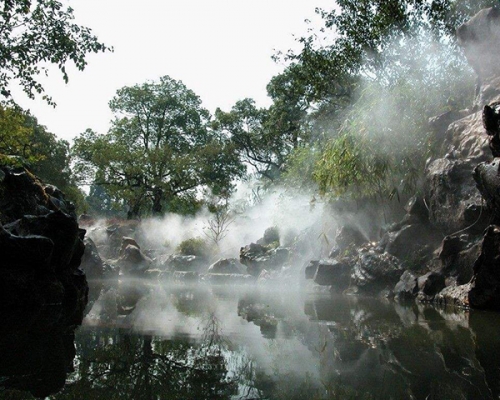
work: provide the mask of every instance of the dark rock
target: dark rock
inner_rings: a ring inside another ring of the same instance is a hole
[[[314,277],[318,268],[319,262],[319,260],[311,260],[307,266],[305,268],[305,278],[308,279],[314,279]]]
[[[378,292],[387,288],[392,289],[399,280],[404,271],[398,259],[387,253],[378,254],[371,250],[364,250],[360,251],[351,276],[354,284],[361,290],[368,292]]]
[[[481,194],[485,200],[488,206],[493,212],[496,219],[500,221],[500,158],[495,158],[493,161],[488,163],[484,162],[478,165],[474,170],[474,179]]]
[[[415,196],[410,199],[405,208],[409,216],[415,216],[420,222],[424,223],[428,222],[429,218],[429,211],[422,197]]]
[[[338,232],[335,239],[340,251],[346,250],[347,248],[351,248],[356,249],[363,244],[367,242],[367,240],[360,230],[352,226],[343,226]]]
[[[241,248],[240,251],[240,262],[245,265],[246,265],[248,273],[253,276],[258,276],[263,269],[275,269],[280,267],[289,260],[290,250],[286,248],[270,248],[257,243],[251,243],[251,244]]]
[[[139,276],[143,275],[146,270],[148,270],[152,263],[151,259],[143,254],[141,250],[136,246],[130,244],[125,247],[120,258],[116,261],[116,265],[120,266],[120,273],[126,275],[130,275]]]
[[[0,252],[2,259],[0,266],[0,358],[10,361],[2,364],[0,374],[3,388],[30,391],[35,397],[45,397],[63,388],[69,367],[75,355],[73,341],[74,328],[82,322],[84,309],[88,300],[88,287],[85,274],[79,267],[85,248],[83,241],[85,231],[78,227],[73,205],[66,201],[61,191],[50,185],[44,187],[34,176],[25,170],[0,167]]]
[[[434,231],[427,225],[421,224],[407,225],[397,232],[387,234],[387,245],[384,247],[386,252],[398,258],[407,265],[418,269],[419,265],[413,265],[416,264],[423,265],[430,258],[433,248],[428,244],[433,244],[437,241],[437,237]]]
[[[266,229],[262,238],[257,241],[257,245],[258,244],[265,246],[272,244],[276,242],[279,244],[280,240],[279,228],[275,227],[269,227],[271,228]]]
[[[320,285],[329,286],[342,291],[349,287],[351,279],[351,266],[333,259],[328,259],[326,260],[320,260],[318,263],[317,270],[314,276],[314,282]]]
[[[429,203],[429,217],[432,224],[439,229],[447,233],[454,232],[469,228],[474,232],[480,232],[484,230],[487,217],[487,213],[483,213],[485,218],[480,221],[471,221],[471,206],[479,210],[482,205],[482,198],[472,178],[472,174],[475,164],[470,159],[466,160],[458,160],[440,159],[431,163],[427,169],[427,183]]]
[[[480,251],[479,243],[476,243],[469,235],[464,234],[460,235],[448,236],[443,240],[438,256],[441,263],[441,271],[448,277],[453,277],[458,285],[464,284],[470,281],[473,275],[473,266],[479,255]]]
[[[232,258],[227,259],[221,259],[212,264],[208,269],[208,273],[225,274],[246,274],[246,267],[240,263],[238,259]]]
[[[500,227],[492,225],[485,232],[481,246],[481,253],[474,266],[474,273],[473,284],[469,296],[469,301],[471,306],[477,308],[488,308],[500,310]]]
[[[394,289],[394,295],[396,299],[401,300],[408,300],[415,299],[418,293],[418,286],[417,279],[415,275],[409,271],[405,271],[401,276],[400,280],[396,285]]]
[[[437,294],[445,287],[445,278],[443,274],[438,272],[430,272],[418,278],[418,290],[419,288],[418,299],[421,301],[432,301]]]

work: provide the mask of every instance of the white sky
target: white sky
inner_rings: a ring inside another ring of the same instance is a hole
[[[42,81],[47,92],[59,105],[54,109],[39,99],[30,102],[19,90],[12,90],[16,101],[35,115],[42,124],[59,137],[70,140],[89,127],[102,134],[108,130],[112,116],[107,104],[118,88],[138,84],[166,75],[181,81],[201,98],[205,107],[213,113],[217,107],[227,110],[237,101],[246,97],[254,98],[261,107],[270,105],[265,88],[271,77],[282,71],[284,65],[277,65],[271,59],[275,49],[284,51],[295,46],[293,35],[300,36],[308,30],[304,19],[319,20],[314,11],[315,7],[332,8],[334,0],[80,0],[69,1],[74,10],[77,23],[90,27],[100,40],[115,47],[114,53],[89,55],[87,68],[82,72],[68,68],[70,81],[66,86],[58,70]]]

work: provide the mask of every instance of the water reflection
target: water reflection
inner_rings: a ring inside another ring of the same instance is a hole
[[[500,360],[498,356],[500,317],[495,313],[454,311],[411,304],[402,305],[376,299],[270,289],[243,286],[232,290],[222,287],[196,286],[154,286],[142,287],[128,313],[115,312],[122,294],[117,290],[109,292],[96,303],[90,317],[76,333],[76,359],[64,389],[52,399],[348,399],[494,399],[500,396]],[[11,391],[3,391],[5,398],[24,398]]]

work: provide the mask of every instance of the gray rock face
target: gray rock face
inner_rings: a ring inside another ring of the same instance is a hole
[[[173,271],[194,271],[198,272],[200,268],[201,264],[199,259],[195,256],[174,255],[169,257],[168,264],[169,268]]]

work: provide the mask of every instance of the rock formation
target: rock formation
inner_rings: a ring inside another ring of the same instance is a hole
[[[0,314],[2,318],[0,325],[0,358],[13,361],[3,365],[0,375],[6,379],[1,382],[4,387],[27,390],[37,397],[44,397],[59,390],[64,385],[67,372],[71,370],[75,353],[73,341],[75,327],[81,324],[88,296],[88,287],[85,274],[79,267],[85,247],[83,241],[85,230],[79,229],[72,204],[66,201],[61,191],[51,185],[45,186],[26,170],[0,167],[0,252],[2,259],[0,263]]]

